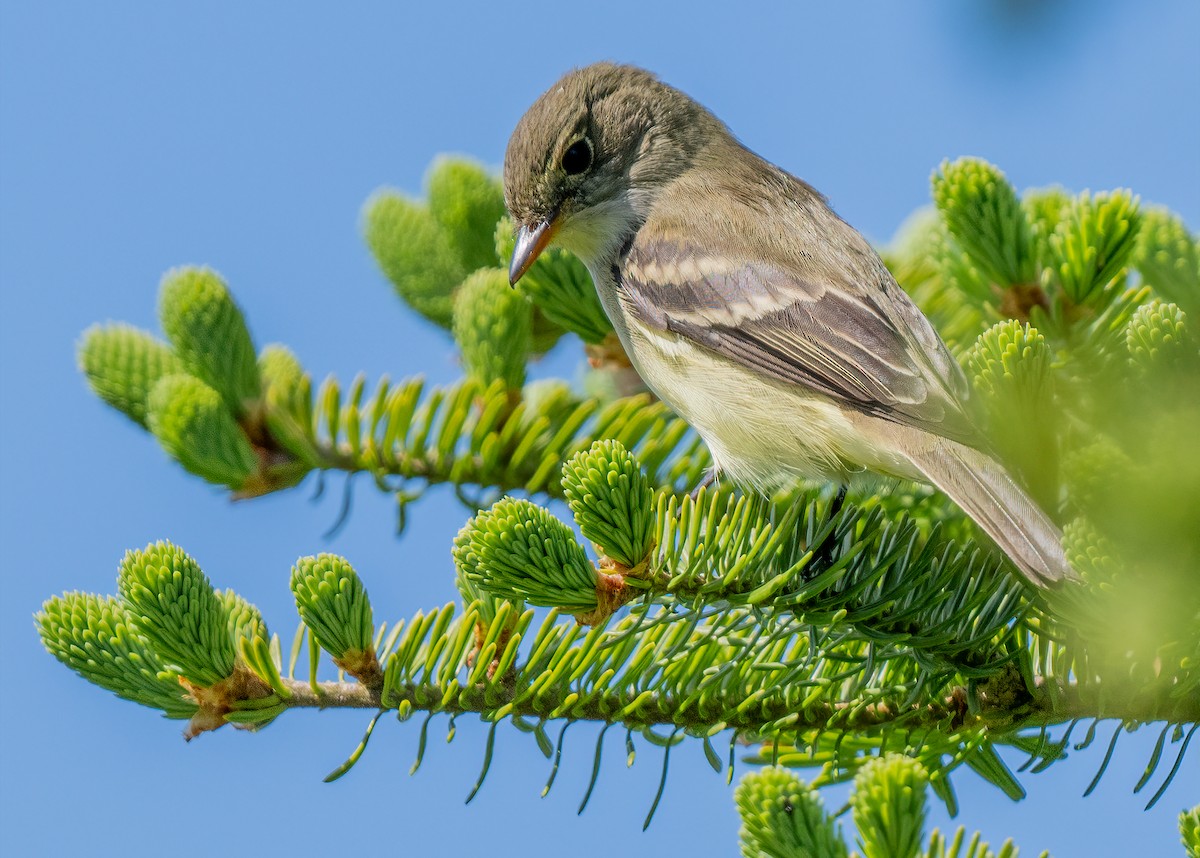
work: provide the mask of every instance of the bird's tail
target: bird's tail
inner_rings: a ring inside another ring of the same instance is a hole
[[[915,467],[970,516],[1003,550],[1032,583],[1041,586],[1076,577],[1065,557],[1060,529],[997,461],[984,453],[948,439],[938,438],[936,443],[930,444],[926,435],[904,451]]]

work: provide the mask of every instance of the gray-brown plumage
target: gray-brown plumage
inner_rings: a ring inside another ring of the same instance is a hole
[[[704,107],[640,69],[600,63],[572,72],[543,95],[522,118],[509,143],[504,172],[507,205],[520,229],[511,274],[514,283],[551,240],[575,252],[586,264],[622,343],[645,382],[697,429],[709,446],[718,468],[740,482],[768,491],[802,476],[845,482],[862,469],[932,483],[947,493],[998,543],[1030,579],[1042,583],[1069,576],[1058,528],[991,456],[964,406],[970,392],[963,374],[928,321],[904,293],[865,239],[838,217],[812,187],[746,150]]]

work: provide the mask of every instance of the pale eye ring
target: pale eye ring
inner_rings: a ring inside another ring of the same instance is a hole
[[[593,151],[591,141],[586,137],[582,137],[571,144],[564,152],[561,159],[561,168],[569,175],[579,175],[585,172],[591,167],[593,159]]]

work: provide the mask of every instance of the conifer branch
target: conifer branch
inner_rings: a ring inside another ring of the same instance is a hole
[[[930,489],[857,487],[837,510],[810,484],[768,500],[721,487],[688,496],[712,463],[697,435],[639,386],[582,265],[565,251],[544,253],[514,292],[504,275],[513,240],[497,181],[475,163],[443,158],[431,168],[423,201],[384,190],[367,203],[365,237],[384,274],[411,309],[455,336],[465,377],[451,386],[427,389],[421,380],[315,384],[294,353],[276,344],[259,351],[225,281],[208,268],[176,268],[164,277],[158,309],[165,340],[123,324],[90,328],[79,345],[79,364],[97,395],[146,430],[185,469],[241,499],[286,490],[314,472],[367,473],[405,508],[429,485],[451,484],[475,512],[452,546],[461,601],[393,625],[377,625],[364,583],[344,557],[301,557],[289,581],[302,623],[288,658],[258,611],[232,590],[216,591],[192,557],[166,542],[126,554],[114,598],[72,592],[47,601],[35,619],[45,648],[70,668],[114,694],[186,721],[188,738],[225,725],[257,730],[291,709],[355,708],[397,713],[468,714],[533,733],[548,756],[554,748],[543,726],[552,719],[617,724],[659,746],[694,737],[717,770],[714,735],[760,744],[752,760],[820,770],[809,785],[777,767],[748,777],[738,791],[745,854],[846,854],[845,842],[812,787],[855,776],[854,814],[864,855],[918,854],[927,788],[954,807],[948,775],[963,764],[1016,800],[1024,791],[995,749],[1006,744],[1027,753],[1035,772],[1064,758],[1076,724],[1089,723],[1076,750],[1093,742],[1099,720],[1116,720],[1114,736],[1152,723],[1162,731],[1136,793],[1164,769],[1152,805],[1179,771],[1200,721],[1200,591],[1188,576],[1200,551],[1200,460],[1190,454],[1200,416],[1199,243],[1179,219],[1122,190],[1074,195],[1057,188],[1018,194],[998,168],[973,158],[943,163],[933,177],[934,209],[914,217],[886,260],[964,363],[991,446],[1064,528],[1064,549],[1082,580],[1045,594],[1029,592],[960,512]],[[569,333],[580,339],[591,366],[582,391],[560,380],[526,383],[526,364]],[[949,840],[933,831],[922,854],[935,858],[995,854],[961,829]],[[1180,817],[1182,837],[1198,850],[1195,810]],[[348,681],[318,681],[322,651]],[[534,501],[565,499],[572,522]],[[304,640],[309,642],[308,677],[295,677]],[[331,778],[347,773],[364,750],[365,740]]]
[[[1184,725],[1200,722],[1200,701],[1185,701],[1179,706],[1163,707],[1160,701],[1128,698],[1099,685],[1081,686],[1055,679],[1053,692],[1043,680],[1032,694],[1015,701],[1009,696],[978,693],[978,711],[969,711],[967,685],[952,686],[942,700],[903,707],[880,703],[861,705],[854,701],[826,702],[799,712],[780,704],[760,707],[754,716],[742,715],[726,721],[716,717],[730,710],[729,702],[717,700],[693,713],[679,713],[677,699],[619,691],[583,705],[571,705],[570,699],[577,691],[551,692],[531,698],[511,689],[480,686],[462,691],[451,703],[441,704],[445,689],[437,684],[407,684],[389,689],[385,706],[382,691],[354,682],[323,681],[316,684],[286,678],[283,683],[291,692],[286,709],[399,709],[405,701],[416,711],[488,715],[504,708],[509,716],[543,719],[565,718],[606,723],[641,697],[636,727],[671,726],[702,734],[720,724],[746,738],[755,736],[763,725],[800,717],[805,733],[832,731],[868,734],[889,727],[913,731],[949,727],[962,730],[987,729],[998,742],[1007,734],[1083,721],[1116,720],[1126,724],[1166,723]]]

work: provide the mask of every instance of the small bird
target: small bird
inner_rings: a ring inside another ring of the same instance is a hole
[[[644,382],[704,437],[719,472],[754,490],[769,492],[806,478],[846,483],[861,470],[935,484],[987,532],[1032,582],[1043,586],[1072,575],[1061,545],[1061,531],[993,457],[966,407],[970,389],[960,368],[933,328],[861,235],[835,214],[817,190],[745,148],[721,121],[690,97],[637,67],[600,63],[570,72],[539,98],[521,119],[508,144],[504,166],[505,199],[518,230],[509,279],[514,285],[552,241],[577,255],[587,267],[620,341]]]

